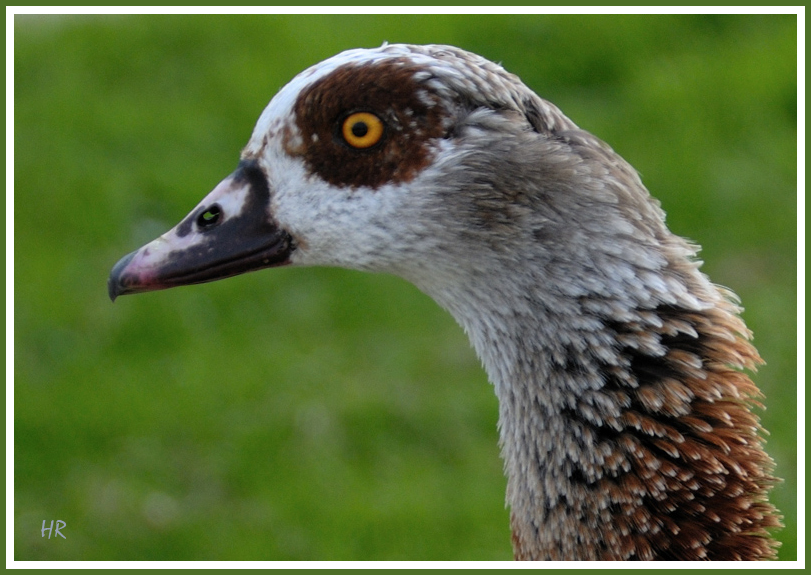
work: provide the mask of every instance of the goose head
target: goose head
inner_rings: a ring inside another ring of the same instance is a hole
[[[618,250],[618,237],[647,241],[650,229],[635,230],[640,220],[648,227],[661,226],[662,215],[647,194],[633,199],[635,204],[624,209],[618,195],[628,190],[610,188],[600,172],[615,169],[614,178],[637,178],[626,166],[592,162],[588,155],[610,155],[608,147],[578,128],[555,107],[539,98],[517,78],[487,60],[455,48],[390,45],[374,50],[349,50],[304,71],[278,93],[263,112],[235,170],[172,230],[120,261],[108,283],[111,296],[214,280],[261,268],[288,264],[336,266],[401,275],[436,297],[474,280],[494,282],[493,270],[514,270],[516,258],[531,258],[549,274],[568,257],[563,252],[586,249],[598,239],[583,230],[588,227],[612,240],[608,249]],[[661,258],[652,252],[644,255],[652,266]],[[621,212],[643,209],[643,217]],[[565,289],[551,278],[545,283]]]
[[[331,266],[395,274],[413,283],[450,312],[467,332],[499,397],[500,442],[505,465],[515,553],[520,559],[748,559],[773,557],[775,548],[765,529],[779,524],[767,500],[772,462],[762,449],[757,418],[749,410],[757,389],[739,369],[752,368],[759,360],[729,293],[710,283],[693,258],[698,248],[668,231],[662,210],[628,163],[501,67],[474,54],[448,46],[387,45],[343,52],[304,71],[278,92],[261,115],[236,168],[172,230],[124,258],[113,268],[108,284],[110,297],[210,281],[276,265]]]

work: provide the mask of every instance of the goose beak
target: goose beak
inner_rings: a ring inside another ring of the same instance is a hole
[[[124,257],[113,267],[108,282],[109,297],[114,301],[118,296],[212,281],[259,269],[287,264],[294,248],[291,236],[277,225],[269,209],[269,189],[266,176],[255,161],[244,161],[234,173],[223,181],[185,218],[175,227],[160,237]]]

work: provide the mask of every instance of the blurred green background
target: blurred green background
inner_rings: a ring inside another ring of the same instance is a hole
[[[742,296],[746,320],[767,363],[754,378],[767,396],[762,417],[782,482],[772,497],[785,516],[781,559],[796,559],[796,205],[796,18],[792,16],[480,16],[200,16],[16,16],[14,29],[15,65],[15,273],[14,346],[15,550],[16,560],[511,559],[503,470],[498,454],[496,397],[460,328],[427,297],[397,278],[330,269],[276,269],[205,285],[122,298],[113,306],[106,297],[106,278],[118,258],[172,227],[235,166],[257,118],[273,94],[299,71],[343,49],[389,42],[451,43],[498,61],[581,125],[609,143],[641,172],[646,185],[664,204],[672,230],[703,244],[704,271]],[[41,537],[42,520],[63,519],[67,540]]]

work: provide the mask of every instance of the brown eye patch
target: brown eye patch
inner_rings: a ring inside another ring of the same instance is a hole
[[[288,152],[303,156],[309,170],[331,184],[342,187],[378,187],[387,183],[409,182],[430,163],[432,142],[446,135],[443,121],[447,113],[437,95],[414,79],[418,68],[407,60],[391,59],[382,62],[343,66],[304,89],[295,103],[296,122],[302,136],[303,146]],[[348,118],[354,118],[355,122],[345,125]],[[380,122],[380,133],[373,118]]]

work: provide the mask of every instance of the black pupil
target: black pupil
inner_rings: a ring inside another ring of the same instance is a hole
[[[206,228],[215,225],[219,221],[221,214],[221,208],[216,204],[214,204],[201,213],[197,219],[197,223],[200,228]]]
[[[356,137],[360,138],[364,136],[368,133],[368,127],[366,123],[361,121],[357,121],[359,122],[354,123],[351,129],[352,134]]]

